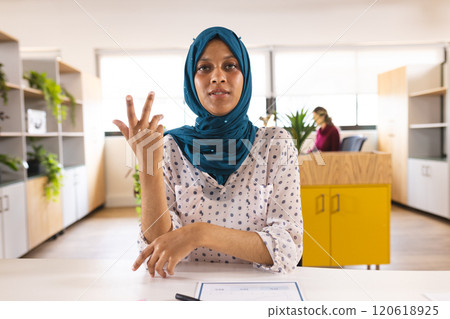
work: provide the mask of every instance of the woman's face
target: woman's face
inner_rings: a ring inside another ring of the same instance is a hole
[[[318,113],[314,112],[313,113],[313,118],[317,125],[319,126],[323,124],[325,119],[325,115],[319,115]]]
[[[227,114],[233,110],[238,103],[242,92],[244,79],[238,61],[225,43],[220,40],[212,40],[207,45],[202,55],[198,61],[196,67],[196,71],[194,79],[195,87],[197,94],[202,105],[210,114],[217,116],[222,116]]]

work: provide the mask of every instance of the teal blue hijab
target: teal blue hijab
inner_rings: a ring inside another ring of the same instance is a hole
[[[212,27],[201,32],[191,45],[187,56],[185,66],[184,97],[188,106],[197,116],[194,126],[185,126],[165,132],[172,136],[182,151],[185,157],[197,168],[211,175],[219,184],[224,185],[230,175],[238,169],[247,157],[254,141],[257,129],[250,121],[247,115],[252,92],[252,86],[250,62],[247,50],[238,36],[231,30],[221,27]],[[231,112],[223,116],[215,116],[211,114],[201,105],[195,89],[194,79],[197,63],[208,43],[214,39],[220,39],[228,46],[238,61],[244,78],[243,89],[239,102]]]

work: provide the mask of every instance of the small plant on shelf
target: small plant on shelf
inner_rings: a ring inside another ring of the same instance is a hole
[[[0,154],[0,163],[5,165],[14,171],[18,171],[19,167],[22,165],[22,161],[20,158],[16,157],[12,157],[6,154]]]
[[[76,109],[77,103],[76,105],[76,100],[73,95],[68,92],[65,88],[62,88],[62,91],[65,97],[67,97],[69,101],[70,117],[72,125],[75,126],[76,122]]]
[[[11,170],[14,171],[18,171],[20,166],[24,164],[23,163],[21,159],[17,157],[12,157],[6,154],[0,154],[0,164],[2,164],[6,166]],[[1,170],[0,172],[0,183],[1,181]]]
[[[4,105],[7,105],[8,101],[8,99],[7,92],[9,91],[9,87],[6,84],[6,75],[3,70],[3,65],[4,64],[0,63],[0,95],[3,100]]]
[[[52,79],[47,77],[46,73],[39,73],[31,70],[29,74],[24,74],[23,78],[27,80],[31,88],[34,88],[42,91],[47,105],[58,122],[66,119],[67,110],[66,106],[61,104],[64,100],[65,96],[62,91],[61,87]]]
[[[301,108],[300,113],[297,111],[286,116],[288,117],[290,124],[290,126],[284,127],[292,136],[299,154],[301,153],[302,146],[310,134],[314,131],[316,127],[315,123],[312,119],[308,117],[308,113],[306,108]]]
[[[62,171],[62,166],[57,159],[57,155],[52,153],[47,152],[42,145],[36,145],[32,144],[33,152],[27,152],[28,159],[29,169],[28,175],[35,175],[40,174],[40,170],[36,171],[30,171],[31,167],[37,165],[34,163],[38,163],[38,166],[42,166],[44,171],[44,175],[48,178],[44,188],[45,195],[48,201],[49,200],[57,201],[59,196],[63,178]]]

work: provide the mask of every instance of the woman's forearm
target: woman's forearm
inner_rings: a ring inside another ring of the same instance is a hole
[[[219,226],[212,224],[199,222],[192,225],[196,225],[196,232],[199,237],[198,240],[198,247],[206,247],[248,261],[266,265],[273,265],[273,260],[262,239],[256,232],[252,232],[232,229]]]
[[[144,172],[140,172],[141,194],[141,225],[142,231],[148,243],[150,243],[155,239],[166,232],[170,231],[172,224],[167,204],[165,191],[164,178],[162,172],[158,172],[154,176],[147,174]]]

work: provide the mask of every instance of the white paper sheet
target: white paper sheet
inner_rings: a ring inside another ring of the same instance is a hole
[[[303,299],[298,283],[294,281],[292,282],[199,282],[197,286],[196,297],[201,300],[208,301],[302,301]]]

